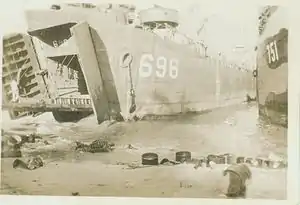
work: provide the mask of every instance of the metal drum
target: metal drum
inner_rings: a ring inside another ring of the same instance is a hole
[[[142,156],[142,165],[157,165],[159,164],[158,159],[158,155],[155,153],[144,153]]]
[[[191,161],[191,152],[185,151],[179,151],[181,152],[176,152],[175,160],[178,162],[182,162],[182,163],[186,161]]]

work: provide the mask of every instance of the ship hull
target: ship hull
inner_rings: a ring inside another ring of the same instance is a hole
[[[284,8],[278,8],[270,17],[263,33],[260,37],[260,41],[257,52],[257,94],[259,109],[259,113],[261,117],[271,122],[272,123],[287,126],[288,114],[288,41],[287,14]]]
[[[164,40],[150,33],[138,29],[126,28],[126,26],[111,26],[92,21],[97,18],[91,20],[74,27],[79,33],[89,30],[91,34],[91,40],[95,46],[95,53],[98,60],[99,68],[102,74],[101,78],[109,96],[108,99],[117,100],[112,94],[116,93],[123,117],[127,118],[131,116],[131,111],[133,106],[135,107],[134,114],[140,117],[148,115],[172,115],[180,113],[201,111],[217,107],[225,104],[244,100],[246,95],[251,92],[252,86],[252,77],[250,72],[242,71],[235,68],[226,67],[219,60],[200,57],[187,46],[176,44],[170,41]],[[79,55],[89,57],[84,48],[78,48]],[[127,66],[125,58],[127,54],[132,57],[130,65]],[[88,69],[88,66],[81,64],[83,69]],[[132,91],[134,92],[134,97],[130,96]]]
[[[121,114],[123,118],[128,119],[134,116],[141,117],[152,115],[171,115],[189,112],[197,112],[244,101],[246,95],[254,92],[252,72],[228,66],[219,59],[201,56],[188,45],[177,44],[167,39],[163,39],[150,32],[113,22],[112,19],[100,14],[94,14],[80,22],[76,20],[72,21],[69,17],[64,24],[77,23],[70,28],[72,43],[75,44],[78,61],[83,72],[93,107],[99,123],[107,119]],[[48,20],[54,17],[49,13]],[[51,22],[50,26],[55,26],[55,22]]]

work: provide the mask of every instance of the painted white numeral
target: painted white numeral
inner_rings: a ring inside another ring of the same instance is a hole
[[[174,79],[177,78],[178,74],[178,60],[176,59],[171,59],[170,62],[170,67],[169,71],[170,77]]]
[[[66,40],[68,39],[63,39],[65,40],[58,41],[54,40],[53,43],[53,47],[57,47],[62,44],[68,41]]]
[[[139,73],[141,77],[150,77],[152,73],[152,66],[150,62],[149,61],[151,61],[151,63],[154,59],[152,55],[150,54],[144,54],[146,55],[142,55],[140,62]],[[148,61],[146,61],[147,59]]]
[[[58,43],[55,39],[55,41],[53,41],[53,47],[58,47]]]
[[[273,63],[279,60],[277,47],[277,43],[275,39],[274,41],[271,42],[266,46],[268,55],[269,62],[270,63],[268,64]]]
[[[158,57],[157,60],[157,68],[156,73],[157,77],[161,78],[165,77],[165,76],[167,69],[167,62],[166,58],[161,56],[162,57]]]
[[[178,65],[179,63],[177,59],[171,59],[168,63],[168,60],[163,56],[158,56],[156,60],[154,58],[152,54],[143,54],[140,61],[139,73],[141,77],[150,77],[154,71],[153,66],[153,61],[155,60],[155,67],[156,67],[155,71],[155,75],[160,78],[162,78],[166,77],[167,72],[168,74],[172,79],[176,79],[178,76]]]

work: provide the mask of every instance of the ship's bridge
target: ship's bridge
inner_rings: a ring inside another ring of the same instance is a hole
[[[176,28],[178,25],[179,18],[178,13],[176,10],[164,8],[160,6],[156,5],[152,8],[151,8],[140,11],[139,15],[141,22],[144,26],[148,26],[153,29],[155,28],[157,23],[166,24],[167,24],[171,27]]]
[[[207,46],[201,41],[197,42],[190,38],[186,35],[178,31],[179,21],[179,16],[177,10],[165,8],[154,4],[154,7],[140,11],[138,16],[141,27],[145,30],[153,33],[164,39],[167,39],[179,44],[186,44],[197,52],[201,56],[206,56]]]
[[[142,25],[143,29],[150,31],[158,35],[163,38],[167,38],[171,39],[178,25],[178,12],[175,10],[164,8],[156,5],[152,8],[151,8],[140,11],[139,16],[140,24]]]

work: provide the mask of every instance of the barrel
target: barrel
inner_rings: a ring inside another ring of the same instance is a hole
[[[158,155],[155,153],[144,153],[142,156],[142,165],[157,165],[159,164],[158,159]]]
[[[178,162],[183,162],[192,160],[191,159],[191,152],[185,151],[179,151],[181,152],[176,152],[175,160]]]

